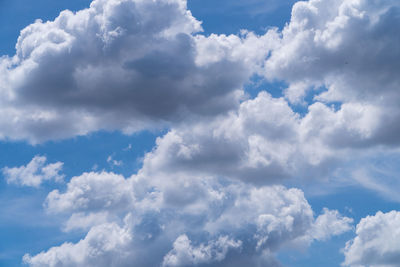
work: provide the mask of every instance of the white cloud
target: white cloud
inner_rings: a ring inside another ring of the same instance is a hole
[[[111,220],[109,214],[106,212],[88,213],[88,214],[81,212],[77,212],[79,213],[73,213],[69,219],[68,219],[63,228],[63,231],[67,232],[75,230],[80,230],[78,229],[86,230],[90,229],[92,226],[96,225],[100,225],[106,223]]]
[[[264,91],[256,99],[243,102],[237,113],[232,113],[228,116],[218,117],[213,120],[192,124],[184,125],[171,131],[157,141],[157,149],[145,156],[143,172],[151,176],[153,171],[162,170],[166,172],[178,172],[182,171],[229,177],[238,177],[249,182],[268,183],[279,181],[284,177],[288,177],[294,169],[294,165],[299,158],[295,158],[299,148],[298,140],[299,136],[298,132],[299,120],[298,116],[294,113],[283,99],[274,99]]]
[[[84,173],[80,176],[74,177],[69,182],[65,193],[60,193],[59,190],[55,190],[49,193],[46,202],[46,207],[48,211],[56,213],[66,212],[99,211],[106,209],[117,211],[132,203],[133,199],[132,193],[132,189],[129,182],[122,176],[111,173],[101,172],[103,173]]]
[[[230,249],[241,249],[242,241],[235,241],[230,239],[226,236],[222,236],[218,238],[218,240],[213,241],[209,241],[208,245],[201,244],[197,247],[195,247],[191,244],[191,240],[185,235],[180,235],[175,241],[173,245],[173,249],[164,257],[162,265],[166,267],[169,266],[190,266],[202,264],[206,264],[214,261],[219,262],[225,259],[226,255]]]
[[[274,98],[266,92],[262,92],[255,98],[242,102],[237,112],[232,112],[228,115],[220,116],[205,122],[188,123],[175,128],[157,140],[157,148],[145,156],[143,172],[150,176],[155,171],[161,169],[165,172],[178,172],[182,171],[242,179],[243,181],[260,184],[282,183],[285,179],[294,178],[298,181],[305,179],[328,180],[335,177],[335,171],[340,169],[353,168],[349,162],[358,160],[354,155],[364,159],[370,157],[368,153],[352,149],[363,145],[370,136],[370,130],[374,109],[362,106],[344,106],[342,110],[337,111],[321,103],[310,105],[308,114],[302,117],[293,111],[287,102],[282,98]]]
[[[351,229],[352,220],[326,208],[316,219],[302,191],[277,185],[290,178],[297,181],[308,178],[323,180],[341,173],[352,173],[359,156],[366,160],[378,145],[398,144],[397,126],[400,116],[398,89],[400,82],[397,72],[400,55],[398,51],[398,15],[399,5],[397,1],[315,0],[297,2],[293,8],[291,22],[280,32],[274,28],[262,37],[243,31],[242,36],[228,35],[195,35],[201,30],[199,22],[192,17],[183,0],[147,1],[131,0],[113,1],[95,0],[89,9],[76,13],[64,12],[53,22],[37,22],[23,31],[17,45],[17,56],[1,60],[2,91],[5,127],[0,132],[3,137],[28,139],[33,142],[82,134],[99,129],[119,129],[129,132],[174,121],[167,134],[157,139],[157,147],[145,156],[142,170],[128,179],[112,173],[88,173],[72,178],[64,192],[56,190],[48,195],[45,206],[49,212],[71,214],[64,230],[90,229],[86,237],[76,244],[66,243],[34,256],[26,256],[25,261],[33,266],[142,266],[203,264],[210,266],[254,266],[277,265],[274,254],[285,246],[307,245],[314,240],[323,240]],[[264,91],[253,99],[240,102],[243,92],[241,87],[251,74],[262,72],[270,80],[283,80],[289,84],[284,98],[274,98]],[[386,215],[377,214],[362,221],[357,227],[357,237],[345,248],[346,264],[366,264],[362,239],[371,220],[376,230],[386,234],[381,226],[388,220]],[[305,103],[304,98],[312,89],[315,94],[314,101],[303,116],[294,112],[290,104]],[[380,247],[380,238],[367,235],[371,240],[373,255],[399,256],[387,247]],[[369,180],[357,179],[361,184],[370,185]],[[386,263],[375,256],[377,266]],[[329,105],[339,100],[339,107]],[[55,69],[56,62],[65,62]],[[48,79],[49,72],[55,79]]]
[[[344,266],[365,266],[378,267],[382,266],[392,267],[399,266],[400,258],[400,212],[394,211],[386,213],[379,212],[374,216],[368,216],[362,219],[356,228],[356,237],[347,243],[344,251],[345,257]]]
[[[187,9],[185,0],[165,0],[149,1],[131,0],[117,1],[94,0],[88,8],[75,13],[64,11],[53,21],[46,22],[38,21],[22,30],[16,46],[17,52],[13,58],[3,57],[0,61],[0,91],[1,97],[0,138],[26,139],[33,143],[85,134],[97,130],[121,130],[127,133],[150,128],[162,128],[172,122],[179,122],[190,116],[208,117],[236,108],[243,94],[241,88],[253,71],[255,57],[261,61],[261,56],[269,51],[255,52],[249,45],[264,49],[267,45],[252,34],[244,35],[242,39],[235,36],[207,37],[195,35],[202,30],[200,22],[195,19]],[[216,48],[215,56],[211,50],[204,49],[205,43]]]
[[[126,227],[121,227],[114,223],[97,226],[92,228],[84,239],[75,244],[69,243],[65,243],[61,246],[52,248],[48,252],[39,254],[34,257],[30,257],[29,255],[25,255],[23,259],[25,263],[35,267],[44,266],[69,266],[120,266],[126,266],[122,264],[128,252],[127,247],[132,238],[131,234]]]
[[[46,164],[47,159],[43,156],[35,156],[26,166],[14,167],[13,168],[5,167],[2,170],[4,176],[5,176],[7,183],[12,184],[23,186],[39,187],[44,181],[53,180],[58,182],[63,181],[64,175],[60,174],[63,166],[63,162],[59,162],[48,164]]]
[[[332,235],[339,235],[350,230],[351,230],[351,226],[353,222],[353,219],[344,217],[340,215],[338,211],[334,210],[329,210],[324,207],[323,214],[319,215],[315,221],[314,225],[311,231],[311,236],[318,240],[324,240],[328,238]]]
[[[323,216],[331,215],[329,223],[319,218],[315,219],[312,210],[300,189],[287,189],[282,186],[270,186],[256,187],[236,180],[215,178],[187,173],[164,173],[160,169],[156,176],[147,176],[142,172],[127,179],[111,173],[86,173],[71,180],[65,192],[54,191],[49,194],[46,203],[48,211],[72,214],[64,229],[91,229],[85,238],[76,244],[66,243],[34,256],[26,256],[24,260],[32,266],[56,266],[60,264],[67,266],[114,266],[137,265],[145,267],[163,264],[167,266],[186,266],[200,263],[209,266],[235,266],[239,264],[262,266],[268,262],[276,262],[273,257],[275,253],[285,246],[304,246],[316,239],[322,239],[339,234],[350,229],[351,219],[340,216],[337,212],[325,210]],[[312,231],[324,234],[324,238],[314,235]],[[99,234],[99,229],[106,232],[95,238],[95,233]],[[109,226],[112,225],[112,236],[109,236]],[[239,263],[234,263],[239,258]]]
[[[279,43],[265,62],[265,76],[271,80],[282,80],[289,84],[284,96],[292,103],[302,103],[309,92],[317,103],[309,107],[308,117],[317,109],[322,122],[335,126],[342,124],[326,142],[348,147],[367,147],[373,145],[398,145],[400,141],[395,133],[400,120],[399,92],[400,78],[396,71],[399,67],[400,52],[398,46],[400,36],[398,27],[400,6],[399,1],[333,0],[298,1],[293,7],[291,19],[281,32]],[[340,103],[337,116],[331,117],[322,107],[319,102]]]

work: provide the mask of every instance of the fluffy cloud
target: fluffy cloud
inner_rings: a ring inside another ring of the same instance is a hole
[[[128,133],[150,127],[163,127],[169,122],[181,121],[190,116],[213,116],[237,108],[243,93],[241,88],[252,73],[260,73],[263,65],[265,76],[271,80],[283,80],[289,84],[285,96],[292,103],[300,103],[309,90],[314,90],[316,102],[308,107],[307,118],[319,115],[321,124],[326,124],[323,131],[315,124],[308,126],[323,137],[322,143],[345,147],[355,147],[397,143],[396,126],[400,116],[397,89],[400,84],[396,71],[399,57],[397,28],[389,26],[398,24],[399,4],[395,1],[376,2],[344,0],[314,0],[296,3],[293,7],[291,20],[283,30],[271,29],[263,37],[244,31],[241,36],[210,35],[205,36],[197,34],[201,29],[200,23],[188,11],[184,0],[146,2],[137,0],[109,1],[95,0],[89,8],[76,13],[65,11],[53,21],[45,23],[38,21],[23,30],[17,44],[17,53],[13,58],[4,57],[0,62],[2,112],[0,134],[2,138],[27,139],[34,142],[77,135],[101,129],[119,129]],[[320,102],[341,102],[339,109],[335,110]]]
[[[52,248],[48,252],[39,254],[32,258],[28,255],[24,255],[24,262],[29,263],[30,266],[113,266],[128,266],[123,264],[123,260],[128,252],[127,247],[132,238],[128,229],[112,223],[109,224],[105,224],[92,228],[87,235],[86,238],[76,244],[66,243],[59,247]]]
[[[94,0],[89,8],[75,13],[64,11],[53,21],[43,22],[39,20],[22,30],[16,46],[17,53],[13,58],[3,57],[0,61],[0,89],[2,109],[0,120],[0,138],[25,139],[35,142],[78,135],[101,129],[122,130],[128,133],[146,128],[160,128],[171,122],[180,121],[190,115],[209,116],[225,112],[237,106],[243,94],[241,87],[250,75],[256,62],[248,57],[263,59],[258,55],[245,55],[249,48],[243,43],[252,44],[257,40],[256,48],[264,48],[266,43],[251,34],[245,34],[242,39],[236,36],[206,39],[195,35],[202,30],[200,22],[195,19],[187,9],[185,0],[166,0],[148,1],[132,0],[116,1]],[[211,51],[203,48],[215,46],[215,56]],[[239,46],[238,53],[234,46]],[[223,44],[217,43],[224,40]]]
[[[7,183],[19,185],[24,186],[39,187],[44,181],[52,180],[59,181],[63,181],[64,175],[60,174],[61,169],[62,171],[63,163],[59,162],[48,164],[46,164],[47,159],[43,156],[36,156],[25,166],[16,167],[12,168],[6,167],[2,169],[3,175],[5,176]]]
[[[377,92],[386,93],[397,88],[399,80],[394,70],[399,67],[396,59],[400,57],[400,53],[396,47],[399,40],[396,27],[390,27],[398,23],[398,15],[400,4],[396,1],[373,2],[362,0],[312,0],[297,2],[293,7],[291,21],[283,30],[279,48],[274,50],[266,63],[267,77],[283,79],[294,85],[298,82],[310,82],[307,84],[317,86],[324,82],[328,89],[328,93],[324,93],[327,100],[343,101],[365,99],[371,100]],[[340,98],[327,98],[336,96]]]
[[[394,266],[392,267],[399,266],[400,256],[400,212],[392,211],[388,213],[379,212],[374,216],[370,216],[363,218],[357,226],[356,231],[357,236],[347,244],[344,250],[345,256],[344,266]]]
[[[143,172],[152,176],[154,171],[162,170],[166,172],[179,172],[183,171],[190,172],[206,173],[212,175],[216,174],[227,177],[240,177],[251,182],[273,182],[280,181],[282,177],[288,177],[293,170],[296,163],[295,154],[298,150],[298,135],[299,117],[294,113],[283,99],[275,99],[263,91],[256,99],[247,101],[241,104],[238,113],[234,113],[205,122],[187,125],[173,129],[167,134],[157,140],[157,149],[145,156]]]
[[[237,111],[225,116],[220,116],[206,122],[200,122],[183,125],[174,128],[164,136],[157,139],[157,148],[146,155],[142,171],[147,175],[156,176],[153,172],[161,169],[165,172],[187,172],[235,178],[257,184],[280,183],[284,180],[290,178],[302,179],[315,178],[322,180],[335,176],[335,172],[339,167],[343,169],[355,167],[347,166],[350,161],[355,162],[354,155],[359,155],[360,159],[369,157],[369,153],[357,151],[354,147],[361,147],[368,142],[367,138],[371,133],[371,126],[375,120],[373,107],[369,112],[364,106],[345,105],[338,111],[321,103],[316,103],[309,107],[309,112],[302,117],[293,111],[287,102],[282,98],[274,98],[266,92],[262,92],[253,99],[242,102]]]
[[[76,13],[64,12],[53,22],[37,22],[23,31],[17,45],[17,56],[0,61],[5,115],[3,137],[29,138],[32,142],[80,134],[99,129],[119,129],[129,132],[169,122],[185,122],[173,125],[166,135],[157,139],[157,147],[145,156],[142,169],[130,178],[111,173],[86,173],[71,179],[65,191],[55,190],[48,195],[45,205],[48,212],[70,214],[63,230],[91,229],[79,243],[65,243],[34,256],[25,256],[24,261],[32,266],[182,266],[196,264],[211,266],[253,266],[278,265],[274,256],[282,247],[308,244],[314,240],[323,240],[351,229],[352,220],[326,208],[316,219],[301,190],[277,185],[285,178],[326,178],[347,167],[359,154],[367,152],[358,149],[399,142],[396,130],[399,114],[397,90],[400,84],[397,73],[399,58],[397,29],[399,4],[395,1],[312,0],[294,4],[290,23],[280,32],[274,28],[261,37],[244,31],[242,36],[195,35],[202,28],[186,8],[186,2],[177,0],[141,1],[137,0],[107,1],[95,0],[89,9]],[[250,75],[262,72],[269,80],[285,80],[289,85],[284,98],[274,98],[264,91],[253,99],[240,102],[243,92],[240,88]],[[365,264],[361,238],[371,218],[365,218],[357,228],[358,237],[346,247],[346,264]],[[316,96],[303,115],[294,112],[291,105],[301,103],[310,90]],[[378,256],[382,248],[374,243],[376,238],[368,235]],[[382,231],[382,219],[374,227]],[[384,252],[396,256],[388,247]]]
[[[379,144],[398,144],[397,126],[400,119],[399,92],[400,80],[398,75],[400,52],[398,48],[399,38],[399,28],[393,26],[399,24],[400,5],[398,1],[334,0],[312,0],[297,2],[293,7],[291,20],[281,32],[280,44],[271,53],[265,64],[265,76],[269,79],[283,80],[290,85],[284,94],[291,103],[301,103],[308,94],[314,95],[314,101],[342,104],[337,114],[346,116],[332,116],[321,108],[321,104],[309,106],[309,113],[318,108],[322,122],[333,124],[342,123],[349,127],[356,127],[360,132],[353,139],[351,132],[341,130],[335,133],[335,140],[327,140],[346,146],[367,146]]]
[[[350,230],[349,226],[353,223],[352,219],[341,216],[338,211],[334,210],[329,210],[324,207],[323,213],[317,218],[311,231],[312,237],[318,240],[323,240],[330,237],[330,235],[338,235],[342,233]]]
[[[242,243],[240,241],[236,242],[230,239],[226,236],[221,237],[215,241],[211,241],[206,245],[202,244],[197,247],[193,247],[190,240],[186,235],[182,235],[177,238],[173,245],[173,250],[171,251],[164,257],[162,265],[166,267],[169,266],[171,267],[176,266],[189,266],[193,265],[206,264],[214,261],[218,262],[224,260],[229,249],[239,249]]]
[[[85,238],[75,244],[67,243],[36,255],[24,257],[25,262],[33,266],[127,266],[135,265],[146,266],[187,266],[199,264],[207,266],[240,266],[244,264],[255,266],[263,266],[267,263],[276,262],[273,255],[285,246],[304,246],[315,240],[322,240],[349,230],[352,220],[341,216],[335,211],[326,210],[317,219],[300,189],[288,189],[282,186],[268,186],[258,187],[235,180],[183,173],[164,173],[160,169],[156,176],[146,176],[143,171],[127,179],[111,173],[86,173],[72,179],[64,192],[54,191],[49,194],[46,203],[47,211],[72,214],[63,230],[90,229]]]
[[[111,173],[85,173],[80,176],[71,179],[67,186],[67,190],[65,193],[61,193],[57,190],[52,191],[47,198],[46,206],[48,211],[56,213],[59,212],[76,212],[89,210],[92,211],[101,211],[107,208],[115,211],[132,203],[132,191],[128,181],[126,181],[124,177]]]

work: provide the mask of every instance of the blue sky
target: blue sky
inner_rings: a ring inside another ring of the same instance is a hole
[[[109,0],[37,1],[0,1],[0,170],[0,266],[321,266],[400,266],[399,162],[399,138],[397,134],[400,117],[399,42],[400,4],[395,1],[383,2],[340,0],[279,1],[273,0],[230,1],[192,0]]]

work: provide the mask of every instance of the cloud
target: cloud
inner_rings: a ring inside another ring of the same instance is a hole
[[[254,99],[243,102],[237,112],[205,122],[185,125],[174,129],[161,138],[157,139],[157,149],[145,156],[143,172],[150,174],[160,169],[166,172],[178,172],[182,171],[241,178],[249,182],[260,183],[271,183],[280,181],[284,178],[289,177],[298,159],[295,155],[298,151],[298,137],[299,117],[295,114],[283,99],[272,98],[269,94],[262,92]]]
[[[398,105],[398,33],[391,25],[398,25],[399,4],[394,1],[376,2],[344,0],[314,0],[298,2],[293,7],[291,20],[283,30],[273,29],[261,36],[244,31],[239,35],[200,35],[200,22],[192,17],[184,1],[95,0],[90,8],[76,13],[65,11],[53,22],[37,22],[23,30],[18,42],[16,57],[2,59],[0,63],[1,93],[3,98],[4,129],[0,131],[4,138],[27,139],[34,142],[83,134],[101,129],[117,129],[128,133],[147,128],[168,126],[168,132],[157,140],[156,147],[144,156],[143,169],[128,178],[112,173],[84,173],[71,179],[65,191],[55,190],[49,193],[44,206],[48,212],[70,216],[64,227],[65,231],[88,229],[88,234],[76,243],[65,243],[32,256],[26,255],[23,260],[32,266],[167,266],[202,264],[206,266],[280,266],[274,255],[283,247],[308,245],[316,240],[322,241],[351,229],[352,220],[328,209],[316,218],[302,190],[278,185],[292,178],[293,184],[309,178],[327,180],[339,174],[355,173],[357,158],[367,161],[380,145],[398,144],[397,128],[400,111]],[[289,84],[282,98],[275,98],[265,91],[252,99],[244,99],[242,86],[253,73],[262,74],[271,81],[281,80]],[[363,264],[359,252],[362,247],[357,238],[345,248],[346,264]],[[301,103],[309,105],[304,115],[294,112],[293,106]],[[358,224],[357,233],[361,237],[366,224],[370,217]],[[314,95],[313,104],[304,100],[309,92]],[[370,185],[369,180],[357,178],[361,184]]]
[[[225,259],[226,255],[230,249],[241,249],[242,242],[238,241],[238,242],[230,239],[226,236],[219,237],[217,241],[211,241],[206,245],[202,244],[197,247],[193,247],[189,238],[185,235],[180,235],[176,240],[173,245],[173,250],[171,251],[164,257],[162,265],[166,267],[169,266],[190,266],[202,264],[206,264],[214,261],[219,262]]]
[[[302,191],[298,189],[288,189],[282,186],[265,186],[259,187],[236,180],[184,173],[165,173],[161,169],[155,176],[146,176],[144,171],[125,179],[121,176],[110,173],[86,173],[71,179],[65,192],[53,191],[48,195],[45,207],[49,212],[56,213],[71,214],[63,230],[68,231],[76,229],[90,229],[87,235],[76,244],[66,243],[33,256],[26,255],[23,260],[31,266],[117,266],[153,266],[157,265],[172,266],[187,266],[199,264],[206,266],[239,266],[244,264],[259,266],[271,263],[277,264],[274,255],[285,246],[305,247],[315,240],[322,240],[349,230],[352,220],[339,215],[337,211],[325,210],[321,216],[315,219],[314,214]]]
[[[63,162],[59,162],[48,164],[46,164],[47,158],[43,156],[35,156],[26,166],[14,167],[13,168],[5,167],[2,170],[4,176],[8,184],[14,184],[22,186],[39,187],[44,181],[53,180],[58,182],[63,180],[64,175],[60,174],[63,166]]]
[[[109,215],[107,212],[97,212],[86,214],[81,212],[81,213],[77,212],[79,213],[73,213],[66,223],[64,225],[63,230],[64,232],[68,232],[81,229],[82,230],[89,230],[92,226],[97,224],[97,225],[106,223],[110,220]]]
[[[282,80],[289,84],[284,97],[292,103],[302,103],[306,94],[314,90],[314,103],[309,106],[304,123],[311,117],[320,116],[319,122],[312,118],[313,123],[320,123],[322,128],[310,123],[310,135],[316,134],[321,137],[321,142],[332,147],[366,147],[383,144],[388,145],[397,143],[396,127],[399,116],[397,89],[400,84],[396,71],[399,54],[397,48],[398,38],[392,25],[397,25],[399,5],[396,1],[378,2],[333,0],[298,2],[293,7],[291,20],[282,31],[273,28],[261,37],[244,30],[241,35],[200,35],[201,23],[192,16],[184,0],[143,2],[134,0],[114,1],[95,0],[89,8],[75,13],[64,11],[53,21],[45,23],[38,21],[23,30],[17,44],[17,53],[13,58],[3,57],[0,64],[2,104],[0,137],[15,139],[27,139],[34,143],[52,139],[71,137],[102,129],[123,131],[128,134],[142,129],[161,128],[176,123],[197,120],[201,117],[210,118],[237,109],[243,96],[242,86],[253,73],[262,73],[270,80]],[[340,102],[338,109],[331,108],[329,104]]]
[[[294,112],[291,106],[282,98],[275,98],[266,92],[260,92],[255,98],[242,102],[236,112],[232,112],[227,115],[216,117],[212,120],[189,123],[173,128],[165,135],[157,139],[157,147],[150,153],[146,154],[142,171],[150,175],[160,169],[166,172],[188,172],[242,179],[244,181],[256,184],[278,184],[290,179],[298,182],[307,179],[329,180],[334,179],[340,168],[343,175],[351,177],[348,173],[357,168],[356,164],[358,159],[369,160],[371,152],[361,149],[368,139],[371,133],[371,126],[374,120],[375,109],[361,106],[345,106],[338,111],[321,103],[315,103],[309,107],[309,112],[303,116]]]
[[[240,35],[200,35],[201,23],[192,16],[184,0],[143,2],[134,0],[114,1],[95,0],[89,8],[76,13],[65,11],[53,21],[45,23],[38,21],[23,30],[17,44],[17,54],[12,58],[5,57],[1,61],[3,112],[0,134],[3,138],[27,139],[34,143],[52,139],[71,137],[102,129],[119,130],[130,133],[143,129],[160,128],[179,122],[192,120],[193,116],[210,118],[237,109],[243,96],[242,86],[253,73],[263,73],[270,80],[282,80],[289,84],[285,96],[291,103],[302,103],[307,92],[314,90],[316,102],[308,107],[307,118],[321,112],[320,123],[327,123],[324,131],[314,128],[325,138],[324,143],[344,147],[362,147],[399,142],[394,134],[400,112],[397,103],[398,76],[394,71],[400,54],[395,48],[398,41],[392,25],[397,24],[399,4],[393,0],[380,3],[361,1],[336,1],[332,0],[300,2],[294,4],[290,23],[280,32],[275,28],[260,36],[245,31]],[[341,103],[336,111],[329,106],[332,101]],[[359,49],[358,43],[365,44]]]
[[[243,46],[241,38],[232,36],[232,47],[224,47],[215,36],[206,42],[214,44],[224,54],[211,62],[205,58],[215,58],[210,52],[200,48],[207,38],[195,35],[202,30],[201,23],[195,19],[187,9],[185,0],[170,0],[145,1],[133,0],[116,1],[94,0],[89,8],[76,12],[64,11],[53,21],[43,22],[39,20],[22,30],[17,43],[15,57],[1,57],[0,64],[2,117],[0,116],[0,137],[11,139],[26,139],[33,143],[41,142],[51,139],[65,138],[103,129],[108,130],[121,130],[128,133],[151,128],[161,128],[191,116],[207,117],[226,112],[236,107],[243,95],[242,86],[251,74],[254,61],[249,66],[246,54],[234,57],[235,45]]]
[[[113,155],[109,155],[107,158],[107,163],[111,165],[111,167],[116,167],[124,165],[122,164],[124,163],[120,160],[115,160],[113,157]]]
[[[364,147],[379,145],[398,145],[400,140],[394,133],[398,131],[397,126],[400,119],[399,92],[400,80],[398,75],[400,52],[398,48],[399,38],[399,29],[392,26],[400,23],[400,4],[396,1],[381,1],[321,0],[299,1],[293,6],[291,20],[280,33],[281,37],[276,49],[271,50],[271,55],[265,62],[265,77],[271,80],[282,80],[289,84],[284,96],[294,104],[302,103],[308,95],[314,96],[313,101],[317,103],[308,107],[308,116],[317,108],[320,112],[321,122],[331,123],[333,127],[343,122],[346,128],[354,127],[361,132],[353,138],[351,132],[340,130],[328,142],[335,143],[340,146],[355,147]],[[339,105],[337,115],[346,116],[335,116],[332,121],[328,113],[323,111],[319,102]]]
[[[130,184],[124,177],[111,173],[101,172],[103,173],[84,173],[77,177],[73,177],[67,185],[67,189],[65,193],[61,193],[57,190],[50,192],[47,198],[46,205],[48,211],[56,213],[63,212],[76,212],[88,210],[95,211],[101,211],[107,208],[116,211],[133,202]]]
[[[351,226],[353,222],[353,219],[344,217],[340,215],[338,211],[334,210],[329,210],[325,208],[323,210],[323,214],[319,215],[315,221],[313,229],[311,230],[311,234],[315,239],[319,240],[323,240],[330,237],[330,235],[339,235],[350,230],[351,230]]]
[[[129,232],[126,228],[122,228],[115,224],[105,224],[92,228],[87,235],[86,238],[76,244],[66,243],[59,247],[52,248],[48,252],[39,254],[32,258],[28,255],[23,256],[24,262],[29,264],[31,266],[111,266],[125,266],[127,265],[122,265],[120,260],[127,252],[127,244],[131,241],[131,236]]]
[[[396,211],[392,211],[387,213],[378,212],[375,216],[368,216],[362,219],[356,228],[356,237],[347,243],[344,251],[345,257],[344,266],[398,266],[400,258],[400,231],[400,213]]]

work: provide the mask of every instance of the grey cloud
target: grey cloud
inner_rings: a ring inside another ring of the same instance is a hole
[[[34,256],[26,256],[25,261],[33,266],[79,265],[101,266],[97,259],[103,259],[108,266],[122,266],[134,263],[140,266],[160,265],[167,255],[182,255],[173,243],[183,235],[193,254],[183,254],[183,262],[199,251],[207,266],[234,266],[233,261],[240,266],[279,265],[273,255],[288,244],[308,244],[314,240],[322,240],[349,230],[352,220],[328,209],[316,219],[301,190],[270,185],[282,183],[283,178],[325,178],[348,166],[349,162],[372,146],[398,143],[398,136],[393,135],[398,119],[398,78],[395,71],[398,39],[393,25],[397,24],[398,3],[394,1],[381,2],[333,0],[298,2],[294,7],[291,23],[281,32],[275,29],[260,37],[248,32],[245,36],[195,35],[200,25],[187,12],[184,1],[163,2],[158,0],[142,7],[137,1],[108,2],[96,1],[91,9],[74,15],[65,11],[56,21],[45,24],[37,22],[21,34],[19,53],[14,59],[3,59],[1,68],[12,74],[2,84],[2,94],[14,104],[7,109],[17,120],[0,119],[13,130],[3,131],[2,135],[34,140],[81,134],[100,129],[119,129],[130,132],[170,121],[177,122],[189,114],[195,118],[173,125],[168,133],[157,140],[157,147],[145,157],[143,168],[130,178],[104,173],[90,173],[73,178],[64,192],[52,191],[46,201],[47,211],[72,214],[65,229],[91,229],[86,237],[76,244],[65,244]],[[274,98],[262,91],[256,98],[238,103],[243,91],[237,90],[252,72],[261,72],[260,63],[272,48],[272,53],[265,63],[265,76],[270,79],[283,79],[291,85],[284,96],[294,103],[310,90],[326,87],[327,91],[317,95],[304,116],[295,113],[284,98]],[[223,258],[207,256],[208,249],[221,250],[214,242],[225,237],[234,242],[242,242],[241,249],[227,250]],[[72,121],[71,125],[43,137],[40,131],[59,123]],[[94,233],[105,226],[103,240],[114,240],[106,250]],[[149,20],[159,10],[167,9],[177,16]],[[348,245],[345,260],[352,262],[350,254],[354,246]],[[342,101],[338,109],[328,106],[332,101]],[[25,125],[30,125],[36,135],[27,135]],[[64,66],[51,68],[63,58],[67,58]],[[56,83],[43,74],[50,74],[64,83]],[[125,28],[126,20],[139,22]],[[88,18],[88,24],[81,25],[82,18]],[[91,251],[99,251],[99,257],[93,257]],[[78,248],[80,259],[72,256]],[[197,118],[202,116],[209,116],[206,121]],[[39,97],[45,91],[48,98]],[[9,84],[19,85],[10,89]]]
[[[45,206],[48,211],[54,213],[71,214],[63,228],[67,231],[78,229],[90,229],[88,235],[75,245],[66,243],[33,256],[26,255],[25,261],[32,266],[55,266],[60,263],[69,266],[100,266],[97,260],[105,257],[104,262],[113,266],[137,265],[144,266],[195,264],[207,266],[266,266],[280,266],[274,255],[285,246],[305,247],[315,240],[323,240],[351,229],[352,219],[341,216],[337,211],[324,210],[323,214],[316,218],[302,191],[298,189],[267,185],[280,182],[283,177],[288,177],[301,170],[310,175],[310,170],[319,169],[326,161],[331,165],[332,150],[320,143],[321,137],[311,132],[312,126],[321,123],[317,118],[302,118],[293,112],[286,101],[281,98],[273,98],[264,91],[254,99],[243,102],[237,112],[219,116],[207,122],[201,121],[173,128],[164,136],[157,139],[157,146],[145,156],[142,169],[130,178],[110,173],[85,173],[70,180],[65,191],[55,190],[48,195]],[[101,240],[112,238],[112,245],[107,251],[96,241],[90,241],[95,237],[90,233],[110,224],[123,234],[121,238],[109,236],[107,230]],[[221,239],[230,241],[228,246],[216,245]],[[72,256],[76,248],[82,253],[80,259]],[[180,250],[177,246],[182,243],[189,246],[187,250]],[[319,128],[323,131],[331,124],[321,124]],[[99,251],[99,257],[93,257],[90,251]]]
[[[224,260],[229,250],[234,249],[240,249],[242,243],[239,241],[232,240],[225,236],[219,237],[218,240],[210,241],[207,245],[203,244],[199,245],[198,247],[194,247],[191,243],[190,239],[185,235],[180,235],[175,241],[173,245],[173,249],[164,257],[162,265],[166,267],[181,266],[200,265],[215,261],[218,262]]]
[[[33,256],[26,255],[23,260],[31,266],[56,266],[61,264],[65,266],[155,266],[163,264],[167,266],[235,266],[242,264],[250,264],[260,266],[275,262],[274,254],[288,244],[300,246],[307,245],[315,239],[310,229],[322,228],[326,237],[343,233],[349,229],[350,219],[338,216],[331,216],[329,223],[320,219],[316,220],[310,206],[299,189],[288,189],[282,186],[264,187],[259,188],[229,179],[219,179],[178,174],[153,177],[140,174],[124,179],[113,174],[101,173],[91,173],[76,177],[71,181],[65,192],[50,193],[47,202],[47,207],[53,212],[71,213],[71,216],[64,230],[83,229],[90,228],[88,234],[80,241],[74,244],[66,243]],[[128,203],[120,200],[124,192],[130,192],[135,201]],[[89,176],[97,180],[96,186],[102,190],[90,190],[94,187],[88,180]],[[186,200],[172,202],[166,195],[173,193],[177,199]],[[86,192],[84,198],[80,192]],[[330,214],[337,213],[325,211]]]
[[[324,178],[329,176],[331,171],[349,155],[345,150],[331,146],[326,140],[335,133],[338,129],[345,128],[346,124],[334,124],[330,121],[336,121],[343,118],[322,104],[332,118],[328,120],[315,116],[313,112],[302,118],[292,110],[286,101],[281,98],[274,98],[265,92],[261,92],[256,98],[243,102],[236,113],[218,117],[210,121],[184,125],[173,129],[157,141],[158,147],[145,156],[142,172],[148,175],[152,175],[160,170],[173,173],[178,172],[200,173],[204,175],[228,177],[241,179],[243,181],[255,184],[278,184],[289,178]],[[359,132],[355,124],[349,131],[354,137]]]
[[[0,134],[3,138],[18,139],[27,139],[34,143],[51,139],[64,138],[102,129],[129,132],[150,128],[162,127],[172,122],[178,122],[189,116],[211,116],[229,111],[237,106],[242,95],[241,87],[252,72],[251,68],[241,60],[224,57],[217,61],[200,65],[196,63],[205,55],[198,47],[196,35],[201,29],[200,22],[196,20],[186,8],[186,0],[165,1],[161,0],[146,2],[133,0],[115,1],[94,0],[90,8],[74,13],[64,10],[54,21],[44,22],[38,21],[22,30],[16,46],[17,52],[13,58],[1,58],[0,76],[5,76],[0,86],[3,97],[2,113],[13,120],[1,120]],[[19,130],[13,132],[10,128]]]
[[[282,31],[278,46],[271,53],[265,64],[265,76],[272,80],[283,80],[290,85],[285,94],[286,98],[293,103],[301,103],[306,94],[310,93],[314,95],[314,101],[329,103],[341,103],[338,113],[347,113],[346,128],[352,125],[351,111],[370,118],[369,134],[354,135],[345,129],[337,129],[327,141],[333,146],[352,147],[367,147],[379,145],[399,145],[399,137],[392,134],[397,131],[399,117],[399,97],[398,90],[400,86],[400,82],[398,74],[400,53],[398,46],[400,36],[398,27],[393,26],[399,24],[400,4],[396,1],[363,1],[331,0],[319,1],[311,0],[297,3],[293,6],[291,21]]]

